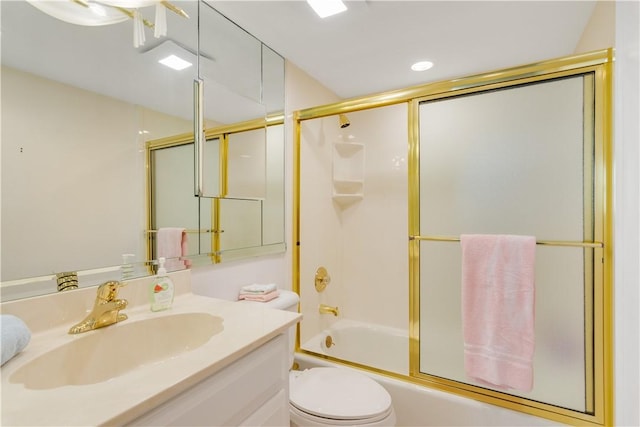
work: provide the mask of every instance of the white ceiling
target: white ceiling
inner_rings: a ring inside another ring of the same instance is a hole
[[[366,95],[428,82],[452,78],[545,60],[573,53],[595,6],[593,1],[452,1],[346,0],[348,11],[323,19],[319,18],[304,0],[274,1],[219,1],[211,0],[210,4],[337,94],[343,98]],[[411,72],[410,65],[419,60],[430,60],[436,65],[426,72]]]
[[[346,1],[348,11],[325,19],[318,18],[304,0],[272,1],[226,1],[206,0],[216,9],[343,98],[365,95],[549,59],[573,53],[595,6],[593,1],[436,1],[356,0]],[[130,21],[103,27],[85,27],[64,23],[45,14],[23,1],[0,0],[2,8],[2,63],[130,102],[139,103],[150,107],[163,105],[167,113],[175,115],[190,115],[193,75],[178,83],[171,71],[151,69],[138,58],[149,55],[165,40],[148,35],[146,45],[139,49],[132,48],[132,26]],[[169,13],[168,38],[186,46],[195,45],[195,24]],[[433,69],[420,73],[408,69],[413,62],[425,59],[435,62]],[[194,2],[172,0],[176,4],[195,14]]]

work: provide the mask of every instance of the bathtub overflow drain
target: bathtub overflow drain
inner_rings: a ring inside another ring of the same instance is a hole
[[[328,349],[329,348],[334,345],[334,344],[333,340],[331,336],[327,335],[325,339],[325,345]]]

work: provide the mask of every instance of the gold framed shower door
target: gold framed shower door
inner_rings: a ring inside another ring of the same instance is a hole
[[[612,154],[611,142],[612,128],[612,89],[613,49],[606,49],[457,79],[426,84],[296,111],[293,115],[294,148],[293,159],[293,289],[300,294],[300,180],[301,123],[308,120],[399,104],[407,105],[408,123],[408,202],[409,216],[407,233],[409,260],[409,317],[408,321],[410,365],[409,376],[401,375],[340,360],[338,362],[384,374],[392,377],[529,414],[572,425],[613,425],[613,420],[612,293],[613,285],[612,269],[613,265]],[[590,377],[587,393],[592,403],[585,412],[566,409],[553,405],[421,373],[419,369],[420,335],[420,242],[429,239],[455,240],[458,236],[421,236],[419,216],[419,134],[418,105],[421,100],[439,98],[507,87],[511,85],[536,82],[588,73],[593,76],[594,116],[593,131],[595,151],[593,182],[595,193],[593,219],[595,223],[593,239],[581,241],[541,241],[540,244],[594,248],[592,297],[585,299],[586,312],[589,318],[587,328],[588,351],[593,354],[592,362],[588,363],[586,375]],[[300,349],[299,334],[296,350],[319,357],[335,360],[331,357]]]

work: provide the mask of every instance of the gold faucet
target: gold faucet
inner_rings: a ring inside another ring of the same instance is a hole
[[[69,334],[77,334],[107,326],[127,319],[127,315],[119,312],[129,304],[126,299],[116,299],[119,288],[124,285],[117,281],[108,281],[98,287],[97,294],[92,311],[82,321],[70,328]]]
[[[330,306],[324,304],[320,304],[319,307],[319,313],[322,314],[333,314],[334,316],[338,316],[339,312],[339,310],[337,306],[336,307]]]

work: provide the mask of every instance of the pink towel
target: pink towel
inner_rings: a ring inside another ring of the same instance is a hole
[[[244,293],[240,293],[239,300],[255,301],[262,302],[266,302],[271,300],[279,296],[279,292],[280,291],[276,290],[265,294]]]
[[[184,228],[167,227],[165,228],[160,228],[157,233],[157,258],[163,257],[166,258],[165,268],[169,271],[186,268],[190,266],[190,261],[185,259],[180,259],[180,258],[188,255],[188,244],[187,235]]]
[[[535,312],[534,267],[536,238],[531,236],[491,235],[461,235],[462,255],[462,315],[465,371],[470,378],[478,382],[495,388],[531,391],[533,384],[534,325]]]

